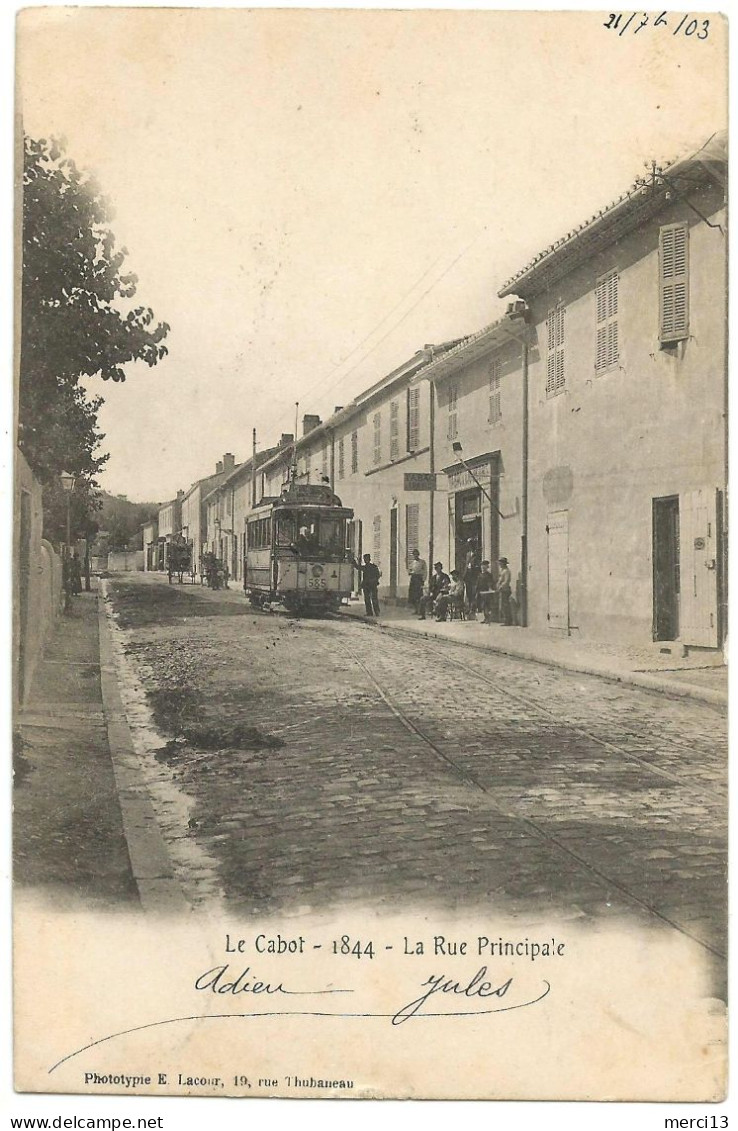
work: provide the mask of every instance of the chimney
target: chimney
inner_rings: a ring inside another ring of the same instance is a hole
[[[181,502],[184,497],[185,493],[183,489],[181,489],[177,491],[176,501]]]
[[[321,424],[321,417],[316,415],[307,414],[303,416],[303,436],[307,435],[308,433]]]
[[[338,405],[334,407],[334,414],[336,414],[340,413],[343,409],[344,405]]]
[[[224,454],[223,461],[223,467],[225,471],[232,471],[235,467],[235,457],[233,453],[228,452]]]
[[[223,460],[216,463],[216,470],[215,474],[222,474],[224,470]]]
[[[282,448],[292,444],[294,440],[294,435],[291,433],[282,433],[280,439],[278,447]]]

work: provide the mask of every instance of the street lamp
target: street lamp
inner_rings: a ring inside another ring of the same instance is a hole
[[[69,610],[72,584],[71,575],[71,503],[72,495],[75,485],[75,477],[70,473],[63,472],[60,476],[61,485],[66,495],[66,546],[63,564],[64,610]]]
[[[487,500],[500,517],[504,519],[505,515],[498,508],[485,488],[465,461],[462,454],[462,445],[460,441],[453,441],[452,446],[454,453],[458,456],[459,461],[472,478],[484,495]]]
[[[66,539],[67,553],[68,555],[71,547],[71,500],[75,485],[75,476],[70,473],[63,472],[60,476],[61,485],[67,497],[66,520]]]

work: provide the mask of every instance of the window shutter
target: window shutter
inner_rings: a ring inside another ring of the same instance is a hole
[[[374,445],[373,456],[375,465],[381,463],[381,413],[374,414],[373,420],[374,436],[373,434]]]
[[[406,564],[408,569],[412,558],[412,550],[418,548],[419,536],[419,504],[410,504],[406,506]]]
[[[500,370],[501,368],[499,358],[495,358],[490,366],[489,387],[489,422],[494,424],[499,422],[501,418],[501,383]]]
[[[618,299],[619,277],[617,271],[613,270],[598,280],[596,288],[596,315],[597,319],[596,334],[595,365],[596,370],[604,370],[616,364],[619,356],[618,345]]]
[[[358,431],[353,431],[351,438],[351,469],[352,473],[358,472]]]
[[[338,445],[338,475],[340,479],[344,479],[345,469],[344,438],[340,437]]]
[[[682,223],[660,228],[659,258],[660,276],[660,338],[662,342],[677,341],[688,337],[689,293],[688,264],[688,224]]]
[[[565,309],[562,305],[549,310],[547,324],[547,332],[548,348],[546,389],[547,395],[556,394],[565,388],[564,347],[564,325]]]
[[[416,451],[419,447],[419,398],[420,390],[417,388],[408,389],[407,400],[408,423],[407,426],[407,443],[408,451]]]
[[[393,461],[399,458],[399,405],[397,401],[390,402],[390,460]]]

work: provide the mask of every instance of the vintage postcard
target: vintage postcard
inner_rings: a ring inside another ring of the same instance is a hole
[[[173,1097],[716,1101],[726,1098],[727,584],[727,23],[720,13],[310,10],[52,7],[21,11],[17,24],[15,477],[14,482],[14,1080],[18,1093]]]

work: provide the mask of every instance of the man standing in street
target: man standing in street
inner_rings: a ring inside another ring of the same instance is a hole
[[[420,556],[418,549],[412,549],[412,555],[409,567],[409,603],[415,613],[418,614],[420,604],[427,575],[427,567],[426,563]]]
[[[480,573],[479,557],[474,539],[469,539],[464,572],[464,583],[467,609],[470,619],[476,619],[477,599],[477,584]]]
[[[370,554],[363,554],[363,564],[361,568],[361,577],[360,588],[363,593],[365,602],[366,616],[379,616],[380,610],[378,599],[378,588],[381,572],[376,564],[372,563]]]
[[[500,570],[497,585],[497,591],[499,598],[499,609],[500,623],[506,626],[512,626],[511,597],[511,571],[510,571],[507,558],[501,557],[499,561]]]
[[[494,585],[494,580],[490,568],[490,562],[486,560],[482,562],[481,571],[477,581],[477,600],[478,608],[483,612],[483,623],[488,624],[492,624],[492,605]]]

